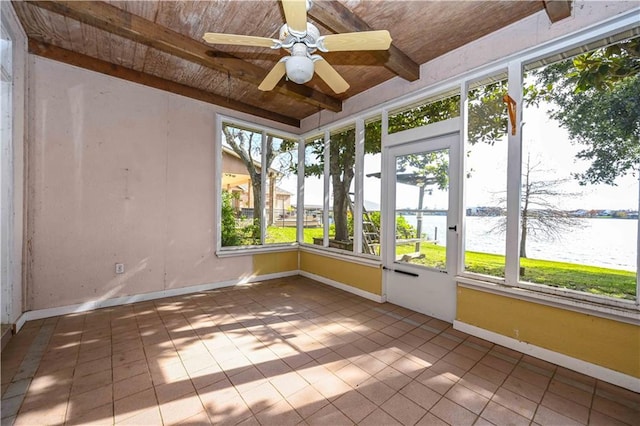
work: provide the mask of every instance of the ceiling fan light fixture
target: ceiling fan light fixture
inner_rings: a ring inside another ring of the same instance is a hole
[[[304,84],[312,79],[314,72],[314,65],[312,59],[306,56],[290,56],[285,64],[287,78],[292,81],[299,84]]]

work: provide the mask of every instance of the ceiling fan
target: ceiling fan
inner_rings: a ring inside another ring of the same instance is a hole
[[[282,58],[271,70],[266,76],[258,88],[263,91],[272,90],[285,74],[289,80],[302,85],[312,79],[314,72],[336,93],[344,93],[350,86],[339,73],[319,54],[314,54],[317,50],[323,52],[349,51],[360,50],[387,50],[392,42],[388,30],[356,32],[321,36],[317,27],[307,21],[307,12],[312,5],[312,0],[281,0],[287,22],[280,28],[279,39],[252,36],[216,33],[205,33],[203,38],[207,43],[262,47],[277,49],[283,48],[291,54]]]

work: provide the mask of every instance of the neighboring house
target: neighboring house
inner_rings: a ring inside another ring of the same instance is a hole
[[[230,192],[235,195],[233,202],[233,206],[239,216],[242,215],[247,216],[252,215],[252,210],[254,206],[253,195],[253,188],[251,182],[250,176],[245,165],[238,155],[229,147],[223,146],[222,151],[222,189]],[[276,169],[269,169],[265,203],[268,216],[268,223],[271,224],[291,208],[291,198],[293,194],[275,185],[281,175]],[[261,169],[261,165],[258,161],[254,163],[259,171]]]

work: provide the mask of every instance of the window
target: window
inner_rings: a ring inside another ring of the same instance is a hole
[[[524,78],[523,142],[522,159],[520,242],[520,281],[622,299],[636,299],[638,247],[638,174],[640,170],[640,155],[638,115],[640,108],[640,59],[637,54],[640,38],[629,39],[545,66],[530,67]]]
[[[221,188],[222,192],[221,221],[221,246],[247,246],[280,243],[296,242],[296,219],[294,207],[296,202],[297,186],[294,174],[297,157],[297,141],[258,130],[229,123],[222,123],[222,169]]]
[[[309,244],[323,245],[324,219],[324,156],[325,146],[324,137],[317,137],[306,140],[305,145],[305,164],[303,217],[303,242]]]
[[[467,136],[464,149],[465,161],[465,203],[464,210],[465,214],[463,263],[464,271],[504,278],[506,240],[505,235],[506,216],[507,150],[508,145],[507,130],[507,113],[503,98],[507,91],[507,80],[505,75],[473,84],[468,92],[468,123]]]
[[[362,253],[378,256],[380,255],[381,215],[381,177],[382,163],[380,133],[381,131],[381,118],[377,118],[365,122],[364,158],[363,161],[364,165],[363,172],[363,199],[362,236],[363,242]]]
[[[297,216],[296,212],[297,198],[297,171],[295,167],[298,160],[297,140],[291,139],[285,139],[269,134],[267,138],[267,147],[272,147],[267,151],[272,153],[266,156],[271,157],[269,171],[267,175],[268,186],[266,189],[265,208],[267,212],[267,227],[265,244],[292,243],[297,242]]]
[[[355,150],[355,128],[351,127],[331,134],[328,146],[329,152],[329,172],[330,180],[329,197],[331,205],[331,222],[329,234],[330,241],[328,246],[344,250],[353,251],[353,237],[354,228],[353,223],[354,201],[354,184],[356,155]]]
[[[411,129],[446,120],[460,115],[460,98],[457,91],[454,93],[445,93],[435,98],[430,98],[414,105],[402,108],[398,110],[390,112],[389,117],[389,134]]]

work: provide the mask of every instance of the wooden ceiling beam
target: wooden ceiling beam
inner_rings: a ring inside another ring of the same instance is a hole
[[[93,71],[173,93],[249,114],[300,128],[300,120],[286,116],[241,102],[229,99],[225,97],[205,91],[128,68],[49,44],[42,40],[29,38],[29,52],[36,55]]]
[[[374,29],[340,2],[334,0],[330,1],[315,1],[308,13],[313,19],[321,23],[336,33],[370,31]],[[388,51],[383,52],[377,51],[370,52],[385,61],[385,67],[399,76],[409,81],[417,81],[420,77],[420,66],[410,58],[405,53],[392,43]]]
[[[572,0],[545,0],[544,4],[546,12],[551,22],[554,23],[571,16]]]
[[[160,25],[101,1],[34,1],[28,3],[39,7],[148,46],[158,50],[230,75],[232,77],[257,85],[261,83],[267,72],[258,66],[188,37]],[[342,111],[342,104],[340,100],[306,86],[282,81],[273,91],[306,103],[336,112]]]

